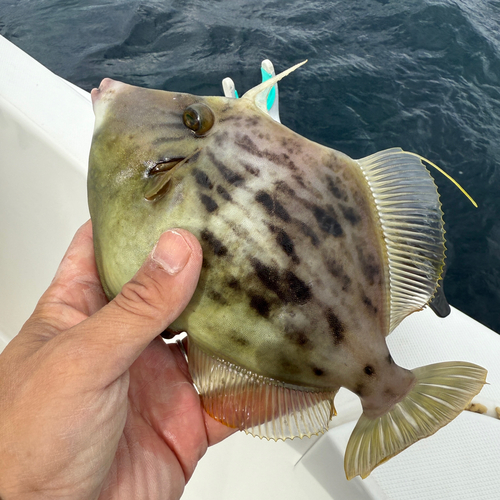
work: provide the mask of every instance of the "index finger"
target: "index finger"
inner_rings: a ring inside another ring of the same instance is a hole
[[[90,219],[77,231],[60,264],[52,283],[40,299],[31,318],[27,322],[25,332],[39,336],[47,340],[57,334],[74,326],[87,318],[104,306],[107,302],[98,274],[95,262],[92,233],[92,227]]]

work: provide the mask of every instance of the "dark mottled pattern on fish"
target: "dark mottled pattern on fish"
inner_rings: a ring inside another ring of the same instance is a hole
[[[362,292],[361,297],[362,302],[368,309],[373,315],[377,314],[378,310],[379,309],[375,306],[373,304],[369,297],[368,298],[364,292]]]
[[[210,179],[206,173],[196,168],[194,170],[193,168],[193,173],[197,182],[199,185],[208,189],[212,189],[213,188],[213,184]]]
[[[279,154],[271,150],[265,149],[260,150],[248,135],[243,135],[236,144],[241,148],[246,151],[260,158],[264,158],[277,165],[286,167],[293,171],[297,170],[297,167],[293,161],[288,154],[284,153]]]
[[[245,347],[250,345],[249,341],[243,337],[235,333],[231,336],[231,340],[237,344],[242,347]]]
[[[240,288],[240,284],[238,280],[236,278],[232,277],[228,280],[227,284],[229,287],[235,290],[241,289]]]
[[[326,313],[326,317],[335,345],[341,344],[344,340],[345,327],[336,314],[330,309]]]
[[[302,153],[302,146],[300,142],[286,137],[282,137],[280,143],[285,150],[291,155],[298,155]]]
[[[377,259],[373,254],[367,253],[365,251],[362,247],[357,247],[357,251],[361,266],[361,270],[366,277],[370,285],[376,284],[376,280],[380,280],[380,266]]]
[[[255,116],[251,117],[250,117],[245,120],[245,125],[248,127],[256,127],[260,122],[259,118],[258,118]],[[256,134],[259,136],[264,137],[263,134],[259,133],[261,134]]]
[[[292,177],[299,186],[303,188],[306,188],[306,185],[303,179],[300,175],[294,174],[293,173]]]
[[[290,373],[292,375],[300,375],[303,370],[300,364],[292,362],[288,357],[283,355],[284,356],[278,356],[277,364],[282,372],[286,373]]]
[[[350,296],[357,290],[352,287],[353,270],[359,270],[364,278],[362,288],[367,290],[362,297],[353,296],[367,309],[367,316],[375,316],[383,300],[372,287],[380,283],[381,275],[374,256],[366,245],[352,246],[356,238],[353,228],[359,228],[360,234],[364,231],[362,214],[369,204],[365,199],[360,206],[350,197],[343,176],[326,175],[322,184],[311,185],[304,176],[293,173],[294,165],[288,163],[288,156],[294,147],[293,141],[284,141],[287,153],[270,155],[267,150],[246,136],[230,131],[226,140],[233,136],[243,151],[240,155],[225,156],[221,151],[210,150],[206,155],[213,167],[205,166],[210,172],[210,184],[220,196],[217,200],[218,207],[225,207],[224,202],[228,201],[226,226],[220,226],[221,218],[218,223],[219,229],[225,227],[238,236],[238,244],[255,249],[247,258],[253,270],[243,282],[232,281],[226,285],[231,291],[222,295],[237,303],[245,301],[258,317],[273,321],[280,308],[279,304],[295,304],[302,307],[312,303],[317,315],[311,324],[311,332],[297,329],[290,339],[301,351],[315,345],[317,334],[313,330],[328,331],[332,339],[332,345],[338,348],[344,345],[350,328],[343,318],[360,316],[359,308],[353,308]],[[323,256],[323,271],[313,275],[304,274],[300,268],[295,273],[290,266],[300,266],[303,260],[308,258],[309,248],[318,248]],[[245,220],[262,220],[267,229],[255,234],[247,233],[239,222],[230,223],[239,212]],[[330,299],[316,298],[315,291],[321,282],[331,283]],[[255,251],[262,243],[267,249],[262,253],[275,256],[275,262],[259,258]],[[293,172],[285,178],[278,176],[279,169]],[[317,361],[313,366],[322,372],[322,378],[326,372]],[[271,242],[265,233],[272,235],[275,250],[268,246]],[[257,347],[259,339],[251,339],[249,344]],[[258,203],[255,207],[249,204],[251,197]],[[198,182],[201,187],[208,187],[208,182]],[[334,309],[329,305],[338,300],[338,306]],[[317,203],[310,203],[312,192]],[[259,158],[258,167],[251,157]],[[211,286],[224,288],[212,281]],[[333,247],[333,240],[341,242]],[[251,277],[252,272],[257,279],[257,283]],[[347,231],[350,237],[345,241]],[[264,292],[258,290],[264,285]],[[330,202],[319,203],[323,199]]]
[[[225,108],[225,111],[219,119],[220,124],[221,123],[228,122],[239,122],[243,120],[243,117],[240,115],[235,114],[235,115],[230,114],[232,110],[232,106],[229,106]]]
[[[258,177],[260,174],[260,170],[256,167],[248,163],[243,162],[242,165],[245,170],[252,175]]]
[[[371,365],[366,365],[364,369],[364,373],[369,376],[373,376],[375,374],[375,370],[374,369]]]
[[[286,222],[292,220],[289,214],[282,204],[266,192],[264,191],[260,191],[255,195],[255,200],[262,205],[263,205],[269,215],[276,216]]]
[[[299,221],[298,223],[301,231],[304,235],[308,237],[313,246],[316,247],[318,246],[320,241],[318,237],[312,229],[306,224]]]
[[[340,204],[340,208],[346,220],[352,224],[353,226],[357,224],[361,221],[361,217],[359,215],[353,207],[347,206]]]
[[[217,193],[225,200],[228,201],[232,201],[232,198],[228,191],[222,186],[220,185],[218,185],[216,189]]]
[[[310,349],[313,347],[311,342],[308,336],[302,331],[292,331],[290,332],[285,332],[285,336],[293,343],[299,346],[303,349]]]
[[[266,288],[273,292],[285,303],[303,304],[310,300],[312,296],[310,287],[290,270],[282,271],[264,264],[259,259],[252,259],[251,263],[259,279]]]
[[[342,236],[344,233],[342,228],[337,219],[337,217],[333,207],[329,206],[326,207],[327,209],[317,206],[313,206],[313,212],[316,219],[318,223],[320,229],[336,237]]]
[[[381,255],[376,255],[377,235],[373,230],[371,202],[358,184],[356,166],[350,159],[332,158],[332,151],[313,144],[256,112],[243,118],[235,110],[244,103],[239,100],[224,100],[219,108],[207,98],[206,103],[215,110],[216,124],[206,137],[196,138],[189,130],[184,136],[182,126],[171,128],[173,136],[170,140],[160,126],[152,126],[151,158],[193,156],[178,168],[173,169],[169,194],[149,205],[159,214],[165,213],[166,227],[185,227],[199,237],[203,250],[203,270],[194,299],[199,311],[206,311],[199,329],[205,337],[195,337],[206,349],[234,351],[233,361],[249,368],[256,367],[276,378],[286,366],[290,384],[310,382],[327,388],[336,372],[335,363],[342,363],[342,351],[353,342],[349,332],[356,330],[375,332],[384,329],[386,317],[380,314],[386,303],[383,272],[380,266]],[[281,336],[289,341],[279,364],[266,354],[274,349],[271,339]],[[193,97],[179,94],[177,105],[181,123],[184,106],[193,104]],[[231,330],[239,334],[223,336],[221,328],[231,317]],[[177,328],[194,328],[192,322],[199,316],[191,316],[189,324],[183,324],[182,316],[176,323]],[[127,159],[141,148],[131,139]],[[163,121],[173,122],[176,114],[171,112]],[[243,345],[245,339],[244,360],[237,355]],[[160,105],[153,101],[150,109],[161,109]],[[157,235],[147,235],[153,242]]]
[[[326,262],[326,266],[330,274],[334,277],[338,279],[342,287],[342,291],[348,291],[350,285],[352,280],[345,272],[341,264],[340,264],[333,258],[329,258]]]
[[[200,194],[200,199],[206,210],[210,213],[214,212],[218,207],[218,204],[211,197],[204,194]]]
[[[210,290],[208,293],[210,299],[222,306],[228,305],[228,301],[224,298],[222,294],[215,290]]]
[[[201,234],[201,241],[206,242],[216,256],[221,257],[225,256],[228,252],[227,248],[220,240],[215,237],[213,233],[207,230],[203,230]]]
[[[217,159],[214,153],[208,149],[207,154],[210,160],[216,167],[222,175],[225,180],[231,185],[236,186],[240,186],[244,181],[244,177],[238,173],[232,170]]]
[[[300,263],[300,259],[298,257],[295,252],[295,247],[293,242],[289,235],[286,232],[286,231],[273,225],[269,226],[271,232],[276,235],[276,241],[281,249],[290,257],[293,263],[298,264]]]
[[[349,201],[348,200],[348,196],[346,192],[342,186],[342,181],[339,179],[333,180],[331,176],[326,176],[327,185],[329,190],[334,196],[336,198],[345,202]]]
[[[287,196],[295,196],[295,190],[290,187],[285,181],[281,180],[274,182],[274,184],[276,192],[282,193]]]
[[[263,297],[258,295],[250,295],[250,306],[258,312],[258,314],[266,318],[269,316],[270,306],[269,302]]]
[[[174,138],[170,138],[164,137],[166,138],[161,138],[155,139],[154,144],[153,142],[154,147],[157,147],[165,145],[167,143],[178,141],[180,142],[184,140],[183,139],[182,137]]]
[[[222,147],[225,145],[224,144],[228,139],[229,134],[226,132],[220,132],[214,135],[214,142],[216,147]]]

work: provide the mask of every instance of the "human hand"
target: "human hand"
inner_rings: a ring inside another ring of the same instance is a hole
[[[155,249],[135,276],[114,300],[107,303],[95,267],[91,225],[88,221],[76,234],[51,285],[41,298],[33,314],[0,356],[0,497],[4,500],[24,499],[164,499],[179,498],[197,463],[209,446],[225,438],[233,431],[212,419],[203,411],[189,375],[186,362],[177,345],[166,345],[158,336],[184,309],[195,290],[201,266],[202,256],[200,245],[194,236],[183,230],[170,231],[162,235]]]

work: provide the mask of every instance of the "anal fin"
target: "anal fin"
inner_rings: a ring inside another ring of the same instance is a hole
[[[333,401],[337,391],[321,391],[289,385],[267,377],[262,376],[206,353],[190,340],[188,346],[189,369],[194,382],[200,394],[204,409],[211,416],[225,425],[242,430],[249,434],[270,440],[275,440],[299,437],[307,437],[327,431],[329,421],[336,414]]]

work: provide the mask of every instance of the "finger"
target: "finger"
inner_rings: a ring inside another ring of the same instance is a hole
[[[74,328],[57,337],[58,342],[66,344],[71,343],[70,351],[77,359],[73,359],[75,370],[79,364],[82,371],[90,376],[97,374],[102,378],[102,383],[110,383],[127,370],[148,344],[179,316],[190,300],[198,281],[202,259],[201,247],[195,237],[187,231],[177,229],[168,231],[161,236],[155,248],[132,280],[124,285],[121,292],[112,301],[91,317]]]
[[[204,421],[204,429],[205,429],[207,445],[210,446],[214,445],[220,442],[236,432],[238,429],[229,427],[210,416],[204,409],[200,399],[199,398],[199,403],[201,406],[201,414]],[[194,385],[191,375],[189,371],[188,362],[185,353],[187,351],[188,343],[188,337],[185,337],[182,341],[184,348],[181,348],[179,345],[171,344],[167,346],[175,356],[177,365],[179,370],[192,386]]]
[[[69,329],[84,320],[106,304],[107,300],[100,283],[95,263],[91,222],[87,221],[76,233],[61,262],[52,283],[40,299],[33,314],[20,334],[21,336],[32,337],[43,340],[48,340],[60,332]]]
[[[131,403],[175,453],[176,460],[181,464],[186,479],[190,478],[197,464],[209,445],[220,441],[237,430],[227,427],[208,416],[202,409],[200,398],[193,385],[184,355],[176,344],[165,344],[158,336],[143,352],[130,368],[130,384],[128,393]]]
[[[202,413],[204,420],[208,446],[214,445],[220,442],[237,431],[238,429],[229,427],[211,417],[203,408]],[[192,378],[189,371],[187,358],[185,353],[188,351],[188,336],[181,340],[183,347],[176,345],[172,345],[168,346],[175,352],[179,369],[190,382],[190,383],[194,385]]]
[[[204,425],[206,433],[208,446],[215,445],[237,431],[238,429],[229,427],[213,418],[203,409],[202,414],[204,421]],[[181,373],[183,373],[187,380],[194,386],[194,383],[190,374],[188,366],[188,362],[185,354],[188,350],[188,336],[181,340],[183,346],[182,348],[178,345],[169,345],[177,360],[177,365]]]
[[[204,411],[204,415],[206,432],[207,436],[208,446],[212,446],[220,442],[236,432],[238,429],[229,427],[216,420]]]
[[[89,220],[78,230],[60,265],[50,288],[49,296],[53,300],[70,306],[89,316],[93,314],[107,303],[98,274],[94,253],[93,238],[91,221]]]
[[[229,436],[235,433],[238,429],[229,427],[211,417],[203,408],[200,397],[196,392],[201,412],[201,416],[204,422],[204,429],[206,436],[206,441],[208,446],[215,445]],[[189,373],[188,361],[184,353],[187,349],[187,336],[183,341],[185,348],[183,353],[182,350],[178,344],[165,345],[166,348],[169,348],[176,360],[176,363],[179,371],[194,389],[194,384],[190,372]],[[200,455],[196,461],[202,456]]]

